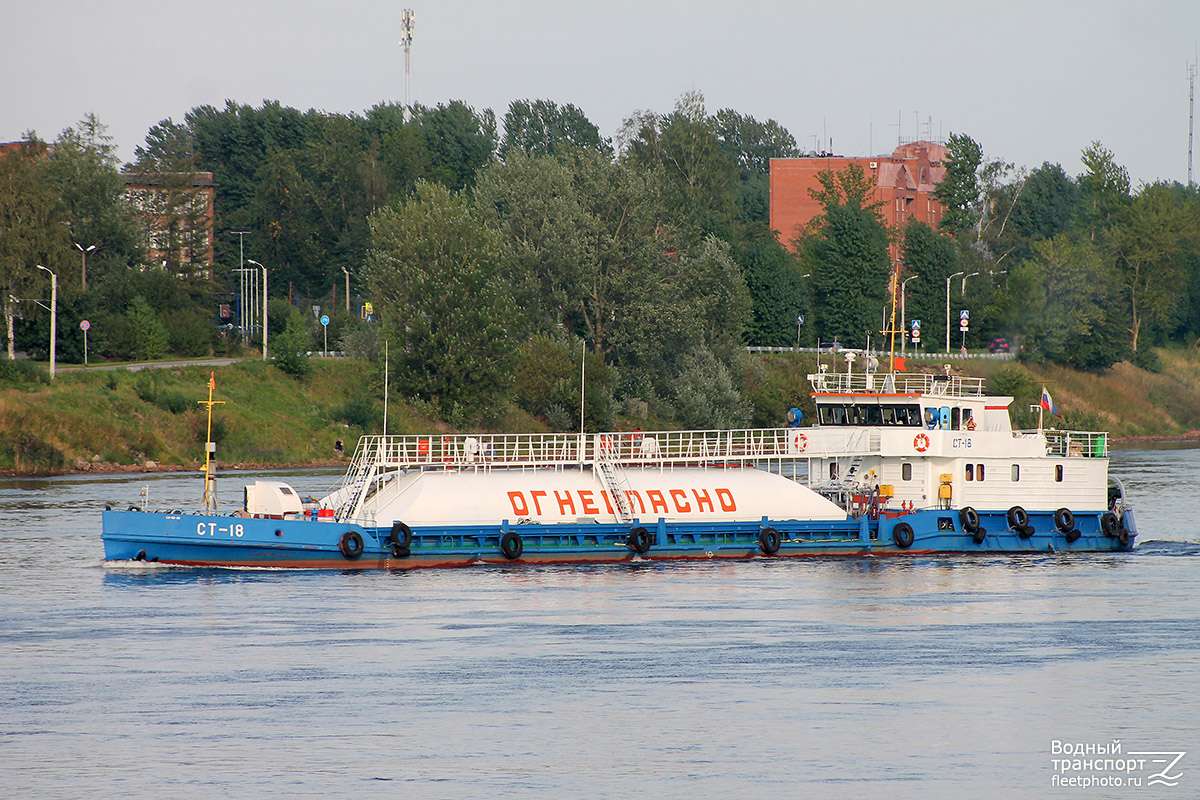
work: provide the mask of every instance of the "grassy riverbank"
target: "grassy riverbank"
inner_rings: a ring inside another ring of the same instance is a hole
[[[0,470],[12,474],[151,469],[195,469],[202,465],[206,418],[198,400],[206,399],[210,367],[193,366],[128,372],[123,370],[62,372],[52,386],[41,373],[28,368],[0,371]],[[381,431],[383,419],[381,378],[371,366],[351,360],[317,361],[310,376],[298,382],[271,365],[250,361],[215,368],[217,386],[213,438],[218,444],[217,458],[224,467],[264,467],[321,464],[345,461],[361,434]],[[1036,414],[1029,412],[1045,384],[1065,416],[1051,423],[1060,428],[1109,430],[1115,437],[1178,437],[1200,428],[1200,355],[1193,351],[1162,350],[1159,371],[1150,372],[1122,362],[1104,374],[1079,373],[1048,364],[979,361],[954,363],[955,371],[987,377],[989,391],[1014,395],[1014,423],[1020,427],[1036,426]],[[781,424],[786,408],[797,405],[812,419],[805,375],[815,368],[813,355],[780,354],[756,357],[762,367],[751,376],[748,396],[755,406],[756,424]],[[387,425],[390,433],[438,432],[450,429],[409,404],[392,400]],[[512,409],[493,428],[503,431],[539,430],[539,421]],[[621,428],[651,428],[666,424],[659,419],[622,420]],[[913,361],[909,369],[940,369],[940,363]],[[333,445],[342,439],[347,456],[338,455]]]

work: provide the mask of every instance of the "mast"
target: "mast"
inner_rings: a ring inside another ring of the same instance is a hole
[[[215,387],[215,371],[210,371],[210,380],[208,385],[209,393],[207,400],[199,400],[198,403],[207,407],[206,453],[204,470],[205,478],[205,485],[203,499],[205,511],[216,511],[216,479],[211,467],[212,457],[216,448],[211,436],[212,424],[212,409],[214,405],[224,404],[224,401],[213,401],[213,394]]]

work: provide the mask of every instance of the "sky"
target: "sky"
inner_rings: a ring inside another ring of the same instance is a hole
[[[711,114],[724,107],[785,126],[803,149],[825,148],[847,157],[889,153],[900,137],[946,139],[952,132],[968,134],[993,158],[1032,168],[1049,161],[1078,176],[1081,151],[1097,139],[1129,170],[1133,183],[1188,179],[1189,63],[1196,63],[1200,28],[1198,0],[952,0],[797,0],[769,2],[530,0],[473,3],[468,0],[202,0],[0,0],[0,141],[15,141],[31,130],[50,140],[91,111],[108,127],[123,160],[130,160],[151,126],[168,117],[180,122],[194,106],[277,100],[292,108],[361,113],[378,102],[404,102],[404,55],[399,43],[402,8],[416,11],[411,58],[411,101],[429,106],[456,99],[503,116],[511,100],[528,98],[575,104],[610,138],[635,110],[670,112],[681,93],[700,90]]]

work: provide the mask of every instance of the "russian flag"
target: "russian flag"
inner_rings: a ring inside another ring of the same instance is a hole
[[[1061,414],[1057,406],[1044,386],[1043,385],[1040,404],[1041,408],[1055,416],[1061,418]]]

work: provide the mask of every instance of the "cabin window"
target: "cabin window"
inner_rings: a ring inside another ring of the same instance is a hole
[[[965,464],[965,481],[974,481],[974,465],[970,464]]]
[[[1063,465],[1060,464],[1055,466],[1055,482],[1063,482]]]
[[[829,468],[829,476],[830,480],[838,480],[838,466],[836,461],[831,461]]]
[[[951,422],[950,426],[952,430],[960,430],[960,416],[961,410],[957,407],[951,408]]]
[[[912,481],[912,463],[902,463],[902,480],[907,481]]]
[[[976,464],[976,479],[979,481],[983,481],[985,478],[985,473],[984,464]]]
[[[1020,466],[1014,463],[1011,467],[1011,482],[1018,482],[1020,478]]]
[[[962,411],[962,427],[964,430],[973,431],[976,427],[973,417],[973,413],[971,409],[965,408]]]

